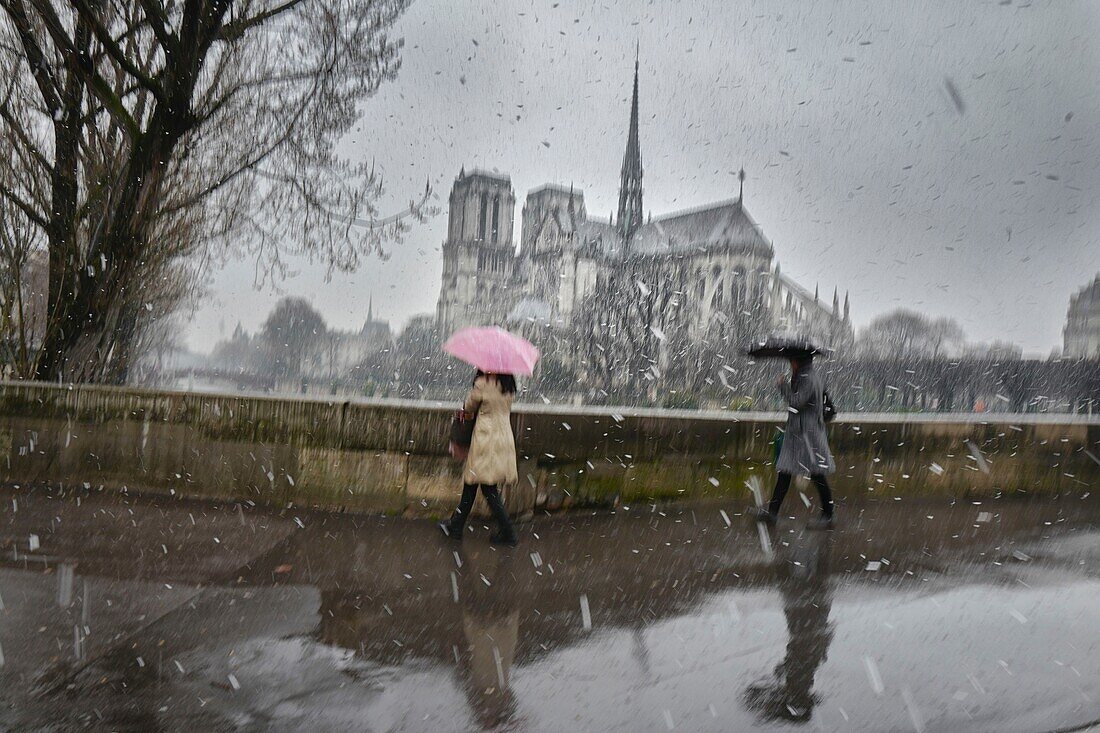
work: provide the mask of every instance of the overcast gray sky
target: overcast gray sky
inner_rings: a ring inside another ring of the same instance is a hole
[[[1069,296],[1100,271],[1100,43],[1100,4],[1091,0],[939,2],[602,2],[417,0],[395,29],[406,40],[400,76],[365,103],[362,123],[344,147],[349,155],[374,161],[384,170],[393,210],[432,181],[441,212],[392,248],[388,261],[371,260],[355,275],[336,275],[326,284],[324,270],[304,262],[281,291],[309,298],[334,328],[359,328],[373,294],[376,315],[398,327],[413,314],[434,311],[439,289],[446,198],[460,166],[495,169],[510,175],[520,204],[527,191],[549,181],[583,188],[589,213],[605,218],[615,207],[628,116],[635,41],[641,46],[640,125],[646,208],[654,215],[735,196],[737,169],[747,169],[746,205],[772,243],[784,271],[809,288],[850,290],[856,327],[897,306],[957,318],[972,340],[1009,339],[1040,355],[1059,345]],[[187,343],[205,352],[240,321],[250,331],[258,327],[280,293],[254,290],[252,262],[234,262],[211,278],[209,295],[187,325]]]

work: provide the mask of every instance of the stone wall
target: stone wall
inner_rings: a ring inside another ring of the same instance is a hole
[[[0,483],[50,483],[366,512],[436,512],[456,501],[461,467],[446,455],[446,438],[453,405],[399,401],[341,402],[26,383],[0,383]],[[520,483],[509,492],[508,505],[515,514],[542,507],[713,497],[749,498],[748,483],[757,481],[766,492],[772,480],[772,443],[782,416],[764,413],[585,408],[518,405],[513,419],[520,458]],[[1100,419],[1068,415],[894,415],[852,414],[829,428],[839,470],[833,481],[841,500],[867,494],[886,497],[934,493],[958,496],[989,496],[998,492],[1083,493],[1100,481]]]

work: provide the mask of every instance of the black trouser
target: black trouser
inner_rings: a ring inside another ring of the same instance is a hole
[[[791,484],[792,475],[784,472],[778,472],[777,479],[772,498],[768,506],[768,511],[773,515],[777,515]],[[822,506],[822,515],[826,517],[833,517],[834,504],[825,474],[813,474],[810,478],[816,487],[820,497]]]
[[[496,485],[472,484],[464,484],[463,491],[459,505],[448,522],[450,529],[456,532],[461,532],[471,512],[479,486],[498,525],[501,534],[506,537],[513,537],[515,532],[503,503]]]

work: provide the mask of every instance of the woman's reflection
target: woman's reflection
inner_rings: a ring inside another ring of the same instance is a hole
[[[514,719],[516,702],[509,683],[510,673],[518,642],[519,610],[516,596],[513,564],[515,551],[511,549],[463,548],[460,552],[462,567],[457,571],[460,602],[462,610],[462,627],[465,644],[456,647],[457,672],[477,723],[487,730],[501,726]]]
[[[774,562],[778,585],[782,594],[789,637],[784,658],[776,667],[771,678],[750,685],[744,693],[744,704],[764,721],[785,720],[795,722],[806,722],[811,718],[813,707],[819,701],[812,689],[816,672],[826,658],[828,648],[833,636],[833,626],[829,620],[832,598],[829,577],[829,558],[831,546],[831,533],[806,532],[785,547],[780,543]]]

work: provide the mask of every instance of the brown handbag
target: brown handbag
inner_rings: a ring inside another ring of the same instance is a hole
[[[469,412],[465,410],[457,410],[453,417],[450,430],[450,442],[460,448],[468,449],[472,443],[472,439],[477,416],[477,412]]]

